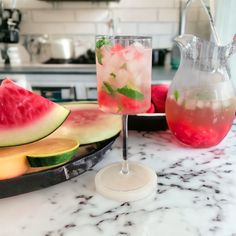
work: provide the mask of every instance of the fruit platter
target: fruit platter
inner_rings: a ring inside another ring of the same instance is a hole
[[[116,115],[107,114],[100,111],[96,102],[76,102],[57,104],[21,87],[17,85],[9,79],[5,79],[0,86],[0,98],[2,102],[0,105],[0,120],[1,118],[0,133],[0,198],[8,197],[40,189],[68,180],[83,173],[91,168],[102,159],[105,152],[110,148],[112,144],[118,136],[121,129],[121,117]],[[13,112],[9,116],[7,112],[10,106]]]

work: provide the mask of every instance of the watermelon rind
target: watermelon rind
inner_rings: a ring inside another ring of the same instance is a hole
[[[75,141],[75,145],[66,150],[58,152],[53,152],[49,154],[50,153],[44,153],[44,150],[42,145],[42,149],[33,154],[28,154],[27,157],[28,162],[31,167],[43,167],[52,166],[64,163],[71,160],[72,157],[78,152],[80,144],[79,142],[74,140]],[[44,143],[48,141],[51,139],[45,139],[43,144],[46,144]],[[66,141],[64,138],[64,143],[66,143]],[[56,142],[57,142],[56,138],[55,141]],[[60,140],[63,141],[63,139]]]
[[[90,121],[85,124],[78,124],[78,125],[70,123],[66,120],[56,131],[52,133],[49,137],[66,137],[73,138],[79,141],[81,145],[99,142],[113,137],[118,134],[121,130],[121,115],[118,115],[109,113],[105,113],[99,110],[98,103],[94,102],[83,101],[81,102],[75,102],[63,103],[63,106],[71,111],[71,115],[74,110],[78,110],[82,112],[85,110],[91,110],[92,113],[98,113],[93,118],[95,119]],[[67,119],[70,119],[70,115],[69,115]],[[78,116],[78,120],[80,119]]]
[[[42,118],[39,118],[31,124],[29,124],[26,126],[8,129],[9,130],[1,130],[0,141],[0,147],[4,147],[20,145],[29,143],[34,142],[43,138],[49,135],[62,125],[62,124],[66,119],[70,112],[69,110],[60,105],[56,104],[55,104],[52,109],[45,114]]]

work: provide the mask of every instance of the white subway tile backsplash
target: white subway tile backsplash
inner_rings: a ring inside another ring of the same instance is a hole
[[[198,20],[203,21],[208,21],[208,17],[206,12],[205,12],[203,8],[199,8],[199,16]]]
[[[198,30],[198,27],[196,23],[191,22],[187,22],[185,29],[185,33],[192,34],[196,34]]]
[[[20,0],[16,1],[16,8],[23,9],[48,9],[53,8],[53,3],[51,2],[47,2],[36,0]],[[14,1],[6,0],[8,1],[4,1],[4,6],[10,8],[12,8],[12,2]]]
[[[173,37],[171,36],[163,36],[157,35],[159,36],[153,36],[152,39],[152,47],[155,48],[164,48],[171,49],[173,45]]]
[[[108,24],[104,23],[99,23],[97,24],[96,25],[96,34],[100,34],[103,35],[109,34],[109,29]]]
[[[52,24],[46,23],[42,24],[38,23],[32,23],[26,22],[21,24],[21,31],[20,29],[21,34],[51,34],[60,33],[64,32],[62,31],[63,29],[60,24]]]
[[[118,33],[120,33],[122,35],[137,35],[138,33],[137,24],[135,23],[120,23],[118,26],[118,30],[117,28]]]
[[[140,23],[138,27],[138,31],[140,34],[151,35],[159,35],[164,34],[171,35],[172,33],[172,24],[170,23]]]
[[[94,2],[90,1],[84,2],[77,2],[63,1],[65,2],[60,2],[58,6],[61,9],[73,9],[77,10],[84,9],[92,9],[107,8],[108,6],[109,5],[105,2]]]
[[[77,10],[76,13],[76,20],[82,22],[101,22],[108,21],[110,16],[109,14],[109,10],[107,9],[84,9],[82,10]]]
[[[23,9],[22,11],[21,9],[22,18],[22,22],[31,22],[32,20],[32,15],[30,10],[27,10]]]
[[[198,21],[199,12],[199,8],[192,8],[191,10],[190,8],[188,12],[187,10],[186,18],[188,22],[194,22]]]
[[[75,21],[75,16],[73,11],[65,10],[47,10],[41,11],[37,10],[32,12],[32,17],[34,22],[71,22]]]
[[[82,2],[70,1],[48,2],[36,0],[18,0],[16,7],[23,11],[23,19],[20,28],[21,34],[41,34],[71,36],[90,37],[93,41],[96,34],[108,34],[112,32],[112,23],[111,19],[113,19],[114,27],[117,33],[123,35],[149,35],[153,36],[153,44],[155,48],[164,48],[172,46],[172,38],[178,34],[179,22],[179,13],[180,1],[186,2],[186,0],[121,0],[118,2],[104,2],[96,3],[92,1]],[[188,9],[187,22],[187,29],[191,32],[197,32],[202,30],[203,34],[207,35],[207,28],[205,24],[206,20],[199,0],[195,0]],[[10,0],[3,0],[7,2],[7,6],[11,7]]]
[[[181,5],[181,1],[183,2],[185,0],[176,0],[174,2],[174,6],[175,8],[179,8]]]
[[[172,31],[172,35],[175,36],[179,34],[180,32],[180,27],[179,23],[173,23],[172,26],[173,27]]]
[[[90,23],[66,23],[68,24],[64,24],[65,30],[64,32],[67,33],[82,34],[80,35],[87,34],[94,34],[96,33],[96,29],[94,24]]]
[[[159,42],[158,48],[172,48],[173,42],[173,37],[171,36],[159,36],[159,40],[158,44]]]
[[[109,3],[109,7],[114,8],[149,8],[153,8],[170,7],[174,7],[174,0],[120,0],[120,2],[113,2]]]
[[[78,34],[80,35],[75,35],[72,37],[75,45],[75,47],[80,47],[82,46],[88,48],[86,49],[90,49],[94,50],[95,48],[95,35],[89,36],[91,35],[82,35]]]
[[[189,8],[197,8],[201,6],[201,1],[199,0],[194,0],[190,3]],[[187,0],[175,0],[174,7],[178,8],[182,6],[180,5],[184,6],[186,4]]]
[[[113,30],[109,28],[108,24],[104,23],[99,23],[97,24],[96,25],[96,33],[98,34],[102,34],[102,35],[114,33],[119,35],[137,35],[137,24],[135,23],[120,23],[118,24],[116,30],[115,28],[115,32],[113,32]]]
[[[175,22],[179,21],[179,10],[177,9],[160,9],[159,12],[159,21],[164,22]]]
[[[63,23],[59,24],[47,23],[23,23],[21,27],[21,33],[24,34],[65,34],[82,34],[80,35],[87,34],[95,34],[95,25],[90,23]]]
[[[117,9],[113,10],[114,17],[120,19],[120,21],[125,22],[140,22],[138,21],[145,22],[150,22],[157,21],[157,10],[155,9],[131,9],[127,8],[129,9]]]
[[[159,48],[159,36],[152,36],[152,48]]]

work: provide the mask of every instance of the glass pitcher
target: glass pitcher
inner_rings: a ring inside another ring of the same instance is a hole
[[[169,128],[178,140],[187,145],[198,148],[203,147],[210,147],[216,145],[222,141],[229,131],[232,125],[235,116],[236,104],[235,92],[230,77],[228,62],[229,57],[236,51],[236,40],[225,46],[219,46],[212,42],[202,40],[192,35],[182,35],[175,39],[181,51],[181,64],[172,82],[167,96],[166,105],[166,115]]]

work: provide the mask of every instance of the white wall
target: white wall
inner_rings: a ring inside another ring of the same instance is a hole
[[[236,34],[236,13],[235,15],[236,9],[236,1],[234,0],[216,0],[216,23],[217,31],[219,34],[220,39],[222,43],[223,44],[227,44],[231,42],[233,38],[234,34]],[[231,66],[231,76],[234,83],[236,89],[236,51],[235,53],[231,58],[230,62]]]
[[[21,25],[21,35],[29,34],[70,35],[74,37],[78,36],[81,40],[94,42],[94,34],[105,34],[109,33],[109,28],[108,23],[112,16],[119,24],[118,31],[122,34],[138,34],[153,35],[153,48],[172,48],[172,38],[177,35],[178,31],[179,11],[180,0],[120,0],[120,2],[101,3],[81,2],[70,2],[66,1],[62,2],[52,3],[36,0],[16,0],[16,7],[22,10],[23,14],[23,21]],[[188,31],[196,28],[196,24],[204,25],[206,19],[202,17],[199,6],[198,1],[195,1],[192,5],[191,11],[188,15]],[[12,0],[3,0],[6,5],[10,8]]]

